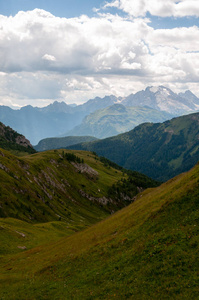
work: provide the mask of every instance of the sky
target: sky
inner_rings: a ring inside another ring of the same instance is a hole
[[[45,106],[56,101],[64,101],[68,104],[76,103],[80,104],[98,96],[112,95],[123,97],[144,89],[148,86],[164,85],[177,93],[190,90],[199,98],[199,0],[115,0],[111,1],[89,0],[0,0],[0,105],[5,105],[17,108],[27,105],[38,106]]]

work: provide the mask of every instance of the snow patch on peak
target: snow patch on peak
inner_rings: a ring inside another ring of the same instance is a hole
[[[153,93],[155,93],[159,91],[161,89],[157,86],[152,86],[152,88],[151,86],[149,90]]]

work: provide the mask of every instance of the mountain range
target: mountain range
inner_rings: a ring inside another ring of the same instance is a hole
[[[93,151],[100,155],[104,156],[118,164],[126,168],[138,171],[157,180],[165,181],[183,172],[187,171],[199,161],[199,113],[191,114],[174,118],[171,120],[160,123],[143,123],[132,130],[123,134],[101,140],[70,146],[69,149],[77,149]]]
[[[170,90],[170,89],[163,86],[157,87],[148,87],[143,91],[137,92],[139,93],[129,95],[126,99],[123,100],[123,104],[129,106],[147,106],[160,111],[165,111],[176,116],[199,110],[199,99],[191,91],[187,91],[184,93],[177,94]]]
[[[142,91],[124,98],[120,98],[113,96],[107,96],[103,98],[96,97],[81,105],[73,106],[68,105],[64,102],[55,102],[43,108],[33,107],[29,105],[18,110],[14,110],[6,106],[0,106],[0,121],[26,136],[34,146],[42,139],[49,137],[54,137],[70,135],[73,130],[75,135],[82,135],[77,131],[80,129],[85,131],[81,134],[89,135],[91,130],[89,123],[94,118],[104,114],[104,118],[100,122],[106,121],[106,125],[103,131],[103,134],[98,132],[98,137],[106,137],[106,136],[118,133],[118,121],[123,124],[123,130],[129,130],[131,125],[134,126],[141,122],[147,122],[146,116],[140,119],[136,117],[136,115],[130,117],[128,116],[125,124],[126,114],[121,113],[121,117],[111,114],[108,116],[109,110],[107,110],[107,116],[104,109],[113,106],[112,110],[115,110],[115,104],[120,104],[126,107],[136,107],[135,110],[139,107],[149,108],[157,111],[156,114],[158,118],[156,121],[162,118],[162,112],[167,113],[164,120],[176,116],[193,112],[199,110],[199,100],[194,94],[189,91],[184,93],[176,94],[166,87],[160,86],[158,87],[149,87]],[[96,114],[88,116],[98,110]],[[109,129],[108,123],[110,123],[110,127]],[[95,131],[99,131],[98,127]],[[97,127],[97,122],[94,122]],[[158,117],[158,111],[160,114]],[[80,127],[75,127],[81,125]]]
[[[159,111],[148,107],[134,106],[129,107],[121,104],[115,104],[108,107],[94,112],[85,117],[80,125],[77,126],[65,134],[74,136],[78,135],[83,136],[88,135],[96,137],[101,139],[102,138],[111,137],[130,130],[136,126],[142,123],[147,122],[161,122],[172,118],[173,115],[163,111]]]

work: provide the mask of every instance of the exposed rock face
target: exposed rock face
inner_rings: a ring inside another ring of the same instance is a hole
[[[22,135],[18,133],[8,126],[6,126],[2,123],[0,121],[0,138],[1,138],[6,141],[9,142],[15,143],[26,148],[31,147],[29,148],[33,148],[29,140],[28,140]]]
[[[29,140],[28,140],[22,135],[18,135],[20,136],[17,136],[16,140],[15,140],[17,144],[18,144],[27,148],[28,146],[31,147],[32,147],[32,146]]]
[[[99,198],[91,196],[83,191],[84,190],[79,190],[79,194],[80,193],[82,197],[86,198],[91,201],[93,202],[97,202],[105,206],[106,205],[109,203],[113,203],[114,202],[113,199],[105,197],[105,196]]]
[[[97,171],[92,168],[88,165],[84,163],[76,163],[72,162],[72,164],[77,170],[78,171],[81,173],[84,173],[90,176],[91,177],[97,178],[99,174],[98,173]]]

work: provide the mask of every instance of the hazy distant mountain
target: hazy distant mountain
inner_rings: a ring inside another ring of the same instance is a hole
[[[188,101],[193,103],[193,106],[194,104],[197,108],[198,110],[199,108],[199,98],[198,98],[190,91],[188,90],[183,93],[180,93],[178,94],[180,97],[185,99],[188,100]]]
[[[40,140],[48,137],[65,136],[65,133],[68,132],[81,123],[85,117],[99,109],[102,110],[115,104],[121,104],[125,106],[135,107],[136,106],[154,109],[168,113],[177,116],[193,112],[199,110],[199,100],[194,94],[189,91],[180,94],[176,94],[166,87],[161,86],[159,87],[148,87],[145,91],[141,91],[124,98],[118,98],[112,95],[102,98],[96,97],[81,105],[74,106],[68,105],[64,102],[55,102],[43,108],[33,107],[29,105],[17,110],[14,110],[5,106],[0,106],[0,121],[26,136],[30,140],[33,145],[37,144]],[[130,117],[128,113],[126,125],[124,122],[119,116],[113,118],[111,114],[106,116],[104,111],[104,120],[99,119],[97,115],[93,116],[98,120],[99,124],[94,120],[89,124],[90,117],[84,122],[83,127],[75,128],[74,135],[91,135],[100,137],[113,135],[130,129],[141,122],[148,120],[146,119],[142,120],[142,118],[135,121],[133,127],[128,127],[129,122],[134,116]],[[89,128],[92,123],[96,125],[96,128]],[[152,121],[159,121],[158,117],[156,120],[152,119]],[[121,125],[123,129],[118,129]],[[99,131],[103,132],[103,136]],[[85,126],[88,128],[85,130]]]
[[[42,108],[34,107],[30,105],[23,107],[18,110],[14,110],[6,106],[0,106],[0,121],[26,136],[30,140],[32,144],[36,145],[40,140],[48,137],[52,137],[64,135],[68,131],[75,127],[76,125],[80,124],[85,116],[94,111],[111,105],[115,102],[117,102],[117,98],[113,96],[101,98],[98,97],[94,99],[90,100],[84,104],[76,106],[72,106],[68,105],[64,102],[59,102],[55,101],[54,103]]]
[[[86,116],[87,115],[99,109],[102,109],[112,105],[118,102],[118,98],[112,95],[108,96],[106,96],[103,98],[96,97],[96,98],[90,100],[83,104],[76,107],[76,109],[77,111],[86,112]]]
[[[157,180],[166,180],[178,174],[188,170],[196,164],[199,160],[199,113],[195,113],[184,116],[178,117],[163,123],[145,123],[138,126],[129,132],[95,142],[81,144],[70,147],[72,149],[87,150],[96,152],[99,155],[104,156],[118,164],[129,169],[141,172]]]
[[[54,149],[58,149],[65,148],[72,145],[79,143],[92,141],[97,140],[95,137],[89,136],[65,136],[67,137],[47,138],[42,140],[35,146],[33,147],[38,151],[44,151]]]
[[[146,122],[161,122],[172,118],[173,115],[146,107],[126,107],[121,104],[115,104],[108,107],[94,112],[85,117],[82,123],[67,133],[67,135],[89,135],[94,136],[98,138],[104,138],[112,136],[128,131],[132,129],[139,124]]]
[[[193,94],[189,91],[184,94],[177,94],[173,92],[169,89],[163,86],[157,87],[148,87],[143,91],[137,92],[139,93],[129,95],[122,103],[123,105],[130,106],[147,106],[161,111],[165,111],[172,114],[177,116],[198,110],[199,110],[199,99]]]
[[[0,106],[0,119],[5,125],[9,125],[10,127],[26,136],[31,142],[33,144],[37,144],[40,139],[51,136],[56,136],[60,135],[66,131],[66,128],[71,129],[75,126],[80,122],[81,122],[81,118],[78,118],[79,114],[70,113],[66,113],[59,111],[58,112],[54,111],[48,111],[48,107],[42,108],[33,107],[29,105],[30,106],[23,107],[19,110],[13,110],[9,108],[4,106]]]
[[[49,112],[56,113],[61,113],[59,112],[66,113],[73,113],[74,111],[73,107],[69,105],[62,101],[62,102],[55,101],[55,102],[47,106],[42,108],[38,108],[38,110],[46,113],[51,113]]]

